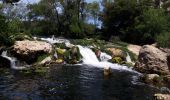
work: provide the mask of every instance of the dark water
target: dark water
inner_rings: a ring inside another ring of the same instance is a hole
[[[86,66],[59,66],[55,65],[57,66],[52,66],[48,71],[48,72],[43,75],[28,75],[26,76],[21,73],[18,73],[9,69],[0,69],[0,100],[152,100],[153,98],[153,94],[158,92],[160,91],[155,88],[144,84],[139,83],[133,84],[135,82],[132,82],[134,74],[133,74],[129,72],[122,72],[114,70],[112,70],[113,74],[109,77],[104,77],[103,74],[103,70],[98,68]]]

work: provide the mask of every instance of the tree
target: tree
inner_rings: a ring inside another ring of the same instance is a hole
[[[107,38],[105,39],[110,39],[110,37],[115,36],[117,36],[122,40],[126,42],[134,43],[139,44],[151,43],[155,42],[156,39],[155,39],[157,35],[158,35],[165,31],[168,31],[168,27],[169,27],[168,23],[168,19],[166,14],[165,11],[156,5],[155,1],[151,0],[150,1],[146,0],[121,0],[116,0],[113,2],[105,2],[103,16],[102,14],[103,27],[102,25],[103,31],[104,29],[103,36]]]
[[[88,12],[90,17],[91,15],[90,20],[92,18],[94,22],[94,24],[97,28],[97,23],[100,10],[99,3],[95,1],[94,2],[87,4],[87,14]]]

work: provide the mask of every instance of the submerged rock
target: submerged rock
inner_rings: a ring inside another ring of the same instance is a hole
[[[35,62],[36,61],[38,56],[42,54],[47,54],[52,52],[52,46],[48,43],[40,41],[33,41],[25,40],[23,41],[16,41],[13,47],[13,50],[12,50],[15,56],[19,58],[21,60],[25,61],[30,64],[31,63]]]
[[[107,76],[111,74],[111,68],[107,66],[105,67],[104,68],[104,76]]]
[[[166,53],[155,47],[150,45],[146,45],[142,47],[139,54],[138,61],[135,65],[135,69],[141,72],[145,73],[149,73],[164,74],[162,75],[166,74],[169,74],[170,72],[167,58],[168,57],[167,53]]]
[[[170,94],[155,94],[154,96],[155,100],[170,100]]]

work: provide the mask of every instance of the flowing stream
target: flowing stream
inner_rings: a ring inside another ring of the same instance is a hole
[[[126,66],[124,66],[116,64],[111,63],[105,60],[100,62],[93,51],[89,48],[88,47],[84,47],[79,45],[78,46],[80,50],[80,52],[83,57],[82,61],[83,59],[83,64],[89,65],[101,68],[109,67],[113,69],[120,70],[120,71],[123,70],[134,72],[138,73],[135,71],[134,71]],[[111,58],[109,56],[105,54],[105,56]]]
[[[20,62],[16,59],[18,58],[13,57],[9,57],[7,53],[7,51],[3,51],[1,55],[3,57],[9,60],[10,61],[10,65],[12,69],[19,70],[25,69],[25,68],[30,66],[26,65],[25,67],[21,66],[17,66],[17,64],[15,63]]]
[[[139,73],[125,66],[122,66],[117,64],[113,64],[107,61],[112,57],[102,52],[100,57],[101,61],[99,61],[94,52],[89,48],[78,45],[80,52],[83,57],[83,63],[80,65],[67,66],[65,65],[50,65],[50,67],[45,73],[41,74],[31,73],[32,74],[27,74],[13,70],[2,68],[0,68],[0,100],[154,100],[153,95],[156,93],[160,93],[161,91],[160,89],[153,87],[139,81],[138,79]],[[6,51],[4,51],[1,56],[11,61],[11,67],[14,69],[23,68],[16,66],[17,59],[8,56]],[[69,45],[71,43],[66,40],[57,40],[53,37],[48,39],[44,38],[44,40],[50,42],[51,44],[60,42],[65,43]],[[110,67],[112,73],[109,77],[103,76],[103,68]],[[128,57],[127,61],[130,61]],[[57,59],[57,54],[56,57]]]

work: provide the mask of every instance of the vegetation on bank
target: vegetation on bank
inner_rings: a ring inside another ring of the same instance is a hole
[[[130,43],[143,45],[146,44],[151,44],[157,42],[158,46],[165,47],[170,47],[169,41],[170,41],[170,28],[169,20],[170,22],[169,11],[169,6],[167,2],[162,3],[158,0],[114,0],[114,2],[105,0],[101,2],[96,2],[88,3],[83,0],[69,0],[65,1],[61,0],[40,0],[40,2],[32,4],[26,4],[17,1],[23,1],[21,0],[4,0],[0,5],[0,40],[1,44],[7,45],[11,45],[16,40],[20,40],[27,35],[37,35],[50,36],[48,35],[63,36],[69,38],[76,39],[89,38],[100,39],[104,39],[107,41],[112,41],[122,43],[118,41],[122,41]]]

